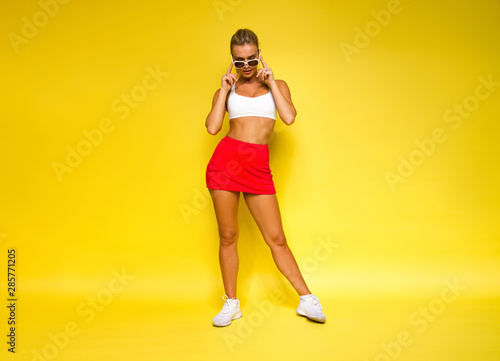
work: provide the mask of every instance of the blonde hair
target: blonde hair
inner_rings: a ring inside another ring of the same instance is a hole
[[[240,29],[236,31],[236,32],[232,37],[230,43],[230,50],[232,54],[232,52],[233,46],[238,45],[251,44],[255,44],[257,48],[259,48],[257,35],[252,31],[248,29]]]

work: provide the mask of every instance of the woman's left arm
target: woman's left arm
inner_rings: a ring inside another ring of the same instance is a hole
[[[265,62],[261,56],[262,63],[264,67],[258,71],[257,77],[262,76],[262,78],[266,83],[269,87],[272,93],[276,106],[279,115],[285,124],[290,125],[294,122],[297,113],[292,101],[290,91],[288,86],[285,81],[281,80],[275,80],[272,70],[268,68]]]

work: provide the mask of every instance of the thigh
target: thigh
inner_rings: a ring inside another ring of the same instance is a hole
[[[210,195],[211,195],[218,224],[219,232],[237,232],[238,228],[238,221],[237,223],[239,198],[240,192],[229,191],[223,190],[215,190],[209,189]]]
[[[281,216],[276,194],[268,194],[264,195],[258,194],[244,193],[244,198],[251,214],[258,226],[263,236],[266,241],[280,237],[284,235]]]

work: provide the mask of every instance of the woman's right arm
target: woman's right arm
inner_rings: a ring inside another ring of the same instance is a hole
[[[212,109],[207,117],[205,125],[208,131],[211,135],[215,135],[221,130],[224,117],[225,116],[226,108],[225,101],[226,103],[226,97],[228,92],[221,89],[218,89],[215,94],[213,100],[212,105]]]
[[[226,101],[227,95],[237,78],[236,74],[231,74],[233,64],[232,62],[226,74],[222,77],[222,81],[221,88],[217,90],[213,98],[212,104],[212,108],[210,112],[207,117],[205,124],[208,132],[212,135],[217,134],[221,129],[226,110]]]

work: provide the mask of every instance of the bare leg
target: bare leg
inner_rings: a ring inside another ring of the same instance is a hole
[[[237,241],[239,233],[237,218],[239,198],[239,192],[235,192],[222,190],[213,190],[209,189],[213,202],[218,225],[218,230],[220,239],[219,256],[219,260],[224,287],[226,294],[229,298],[236,298],[237,274],[238,273],[239,261],[237,250]]]
[[[244,199],[264,238],[271,251],[274,260],[279,270],[288,280],[300,296],[309,294],[311,293],[306,284],[303,278],[296,261],[289,247],[283,230],[280,212],[277,199],[275,194],[269,195],[264,195],[244,193]]]

